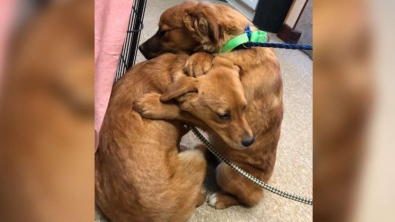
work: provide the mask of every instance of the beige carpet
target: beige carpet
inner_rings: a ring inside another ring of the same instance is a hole
[[[278,49],[277,53],[281,66],[284,83],[284,94],[285,110],[281,136],[277,154],[277,160],[275,169],[273,175],[269,184],[277,188],[298,195],[312,197],[312,77],[312,61],[303,52],[290,50]],[[217,210],[205,204],[197,209],[189,221],[190,222],[247,222],[270,221],[286,221],[299,222],[312,221],[312,207],[289,200],[270,193],[266,192],[263,201],[257,206],[253,208],[247,208],[239,206],[235,206],[224,210]],[[144,30],[142,31],[140,43],[145,41],[157,31],[157,25],[160,16],[163,11],[172,6],[183,2],[183,0],[148,0],[144,22]],[[217,189],[214,182],[213,172],[214,168],[209,168],[208,177],[206,181],[206,186],[209,191],[213,191]],[[190,133],[183,138],[182,143],[192,149],[199,141]],[[96,212],[95,222],[107,222],[96,208]],[[282,42],[275,35],[271,35],[271,42]],[[139,52],[136,60],[140,62],[145,60]],[[225,4],[218,1],[210,0],[211,2]]]

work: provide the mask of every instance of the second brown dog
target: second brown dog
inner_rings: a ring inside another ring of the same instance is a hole
[[[255,137],[255,143],[242,150],[229,147],[217,133],[210,133],[210,140],[213,144],[223,155],[246,171],[263,181],[267,183],[273,172],[276,159],[277,146],[280,136],[283,113],[283,95],[282,80],[279,63],[273,50],[266,48],[254,47],[256,48],[243,49],[215,55],[216,58],[220,57],[228,59],[241,68],[241,81],[244,87],[248,104],[246,108],[246,117]],[[188,1],[167,10],[163,13],[159,22],[159,28],[156,34],[140,46],[140,50],[146,58],[152,58],[167,52],[186,52],[190,53],[204,51],[210,53],[216,53],[231,39],[245,32],[248,24],[254,32],[257,28],[238,11],[224,5]],[[213,194],[208,203],[218,209],[226,208],[233,205],[242,204],[248,206],[255,206],[263,197],[263,189],[237,173],[224,163],[221,163],[217,169],[217,182],[222,191]],[[204,74],[210,69],[212,56],[205,53],[193,54],[187,66],[190,75],[198,76]]]

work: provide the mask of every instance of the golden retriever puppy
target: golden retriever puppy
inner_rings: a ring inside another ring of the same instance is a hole
[[[277,145],[279,140],[283,115],[283,97],[282,80],[279,63],[272,49],[257,47],[258,48],[243,49],[221,54],[216,54],[215,58],[226,58],[241,68],[241,81],[244,87],[246,99],[248,104],[245,111],[247,121],[251,127],[255,140],[247,141],[246,145],[247,149],[236,149],[228,144],[218,134],[211,131],[210,140],[217,149],[227,158],[251,174],[263,181],[267,182],[271,176],[275,165]],[[252,30],[256,30],[252,23],[236,10],[226,6],[207,3],[200,3],[192,1],[183,3],[169,9],[163,13],[159,22],[159,28],[156,34],[140,46],[140,50],[146,58],[152,58],[166,52],[177,52],[181,51],[189,53],[203,51],[211,53],[217,53],[227,41],[245,32],[246,26],[250,25]],[[222,190],[212,195],[209,200],[210,205],[219,209],[226,208],[233,205],[242,204],[248,206],[255,206],[263,197],[263,189],[232,170],[224,162],[218,166],[216,180]],[[212,56],[205,53],[196,53],[188,61],[186,68],[190,75],[197,76],[204,74],[210,69],[212,62]]]
[[[96,156],[96,199],[97,203],[105,215],[115,222],[147,222],[151,221],[166,222],[186,221],[196,207],[204,203],[206,199],[206,193],[201,191],[206,171],[206,163],[202,153],[199,149],[188,150],[178,153],[180,139],[186,132],[182,121],[166,121],[143,119],[133,108],[148,115],[152,111],[141,106],[150,102],[160,104],[160,100],[167,101],[176,98],[188,112],[183,111],[178,114],[195,123],[203,122],[212,123],[211,127],[232,147],[240,147],[244,138],[252,138],[252,133],[243,113],[243,109],[247,103],[239,76],[238,67],[222,58],[215,62],[213,68],[202,78],[187,77],[182,71],[188,56],[184,55],[165,54],[155,59],[138,64],[116,83],[113,89],[109,105],[100,133],[99,147]],[[222,115],[229,111],[240,114],[235,116],[230,120],[222,120]],[[222,101],[217,99],[219,93],[223,96]],[[169,107],[179,107],[169,102]],[[226,89],[220,93],[220,88]]]

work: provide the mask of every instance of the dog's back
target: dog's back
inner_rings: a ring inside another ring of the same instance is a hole
[[[104,213],[114,221],[174,221],[174,215],[178,215],[181,208],[181,202],[186,203],[187,211],[193,210],[195,205],[193,196],[199,193],[192,193],[192,197],[187,195],[191,181],[197,184],[202,183],[204,176],[196,181],[184,175],[185,169],[180,169],[180,165],[177,147],[184,132],[179,122],[155,121],[141,118],[139,114],[132,109],[133,101],[145,93],[152,92],[162,93],[166,86],[171,81],[170,72],[171,67],[175,65],[175,60],[180,57],[172,54],[167,54],[157,58],[137,65],[115,84],[111,97],[108,109],[102,125],[99,146],[96,156],[96,194],[97,202]],[[188,181],[184,183],[183,178]]]

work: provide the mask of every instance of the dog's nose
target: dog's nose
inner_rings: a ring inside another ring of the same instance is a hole
[[[144,44],[143,44],[139,46],[139,50],[142,54],[144,52],[145,48]]]
[[[249,147],[250,146],[254,143],[255,139],[256,138],[252,137],[247,139],[242,140],[242,145],[246,147]]]

